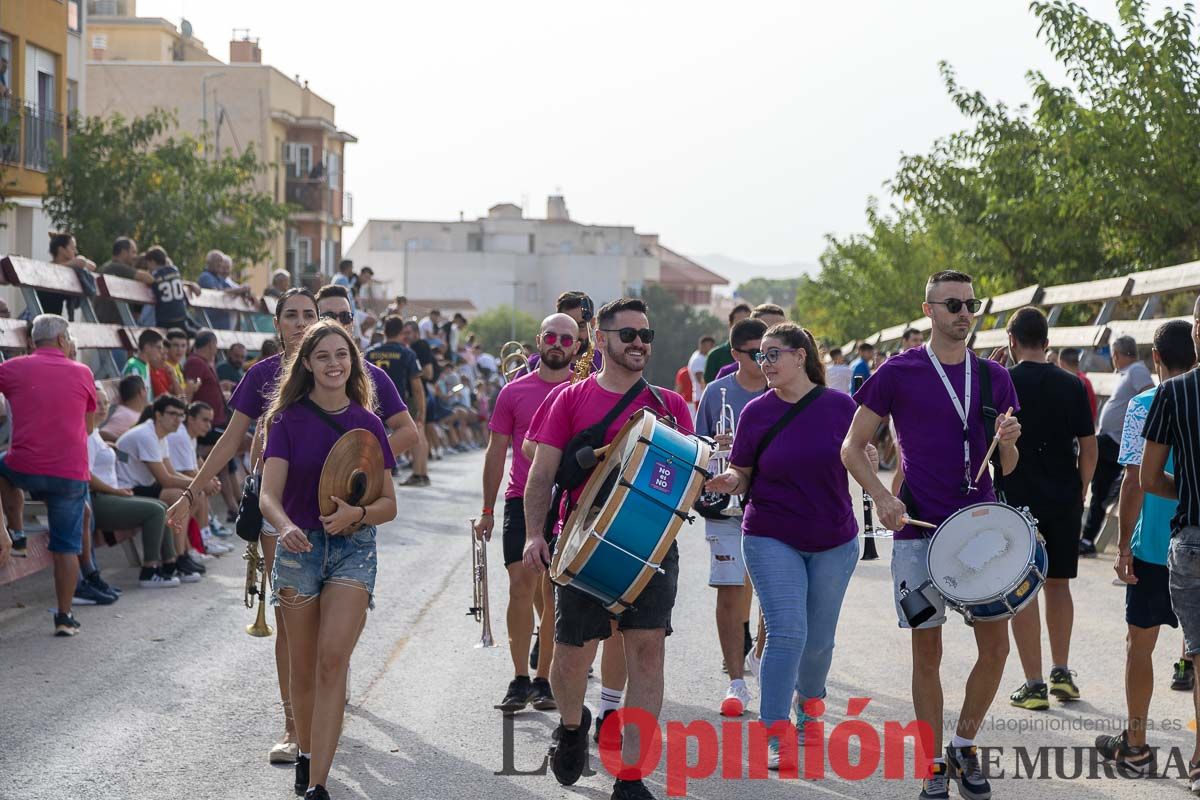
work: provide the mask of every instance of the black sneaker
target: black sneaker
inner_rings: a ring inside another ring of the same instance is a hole
[[[1074,672],[1060,668],[1052,668],[1049,678],[1049,693],[1062,701],[1077,700],[1080,696],[1080,691],[1073,679]]]
[[[306,796],[308,788],[310,775],[310,757],[302,755],[298,755],[296,760],[295,769],[294,791],[297,796]]]
[[[533,635],[534,637],[534,642],[530,652],[529,663],[530,669],[536,672],[540,653],[540,641],[536,630]]]
[[[561,721],[552,735],[554,742],[550,750],[550,765],[555,777],[561,785],[570,786],[577,782],[588,762],[588,731],[592,722],[590,710],[584,705],[579,726],[574,730],[567,730]]]
[[[107,583],[102,577],[98,570],[83,578],[88,583],[100,591],[118,598],[122,595],[122,590]]]
[[[611,796],[611,800],[655,800],[654,797],[641,780],[626,780],[616,779]]]
[[[186,560],[186,557],[182,556],[177,558],[173,574],[183,583],[194,583],[199,582],[202,578],[202,574],[194,568],[190,560]]]
[[[947,772],[947,765],[943,763],[935,763],[931,766],[932,771],[929,777],[923,779],[922,790],[919,796],[919,800],[948,800],[949,796],[948,791],[949,778]]]
[[[532,691],[530,703],[534,709],[543,711],[556,709],[557,705],[548,679],[535,677],[531,682]]]
[[[1081,539],[1078,548],[1079,556],[1083,557],[1092,558],[1096,557],[1097,553],[1095,545],[1092,541],[1085,539]]]
[[[528,676],[518,676],[510,682],[505,697],[497,707],[506,714],[511,714],[521,710],[533,699],[534,695],[532,684]]]
[[[194,572],[200,575],[206,574],[206,567],[193,559],[188,552],[177,557],[176,562],[177,567],[182,569],[185,566],[189,568]]]
[[[1022,683],[1020,687],[1010,695],[1010,702],[1013,706],[1030,710],[1049,710],[1048,691],[1046,683],[1038,683],[1031,689],[1027,683]]]
[[[307,791],[304,795],[304,800],[330,800],[330,796],[324,785],[316,785]]]
[[[991,800],[991,786],[983,775],[976,746],[962,748],[946,747],[946,759],[948,776],[958,784],[960,796],[967,800]]]
[[[1096,737],[1095,748],[1105,761],[1115,762],[1118,766],[1122,766],[1139,775],[1146,775],[1152,771],[1155,763],[1154,751],[1147,744],[1137,747],[1131,746],[1128,742],[1128,731],[1124,731],[1118,736],[1104,735]]]
[[[78,583],[73,598],[74,605],[111,605],[116,601],[116,597],[102,592],[97,589],[82,579]]]
[[[610,710],[603,713],[596,721],[592,740],[599,744],[601,731],[606,721],[615,711],[614,710]],[[618,747],[620,747],[623,742],[623,736],[618,739]]]
[[[80,625],[75,619],[72,614],[66,613],[56,612],[54,616],[55,636],[64,637],[74,636],[80,630]]]
[[[1173,676],[1170,688],[1177,691],[1185,691],[1190,692],[1193,690],[1195,677],[1193,662],[1188,658],[1181,658],[1173,664]]]
[[[23,532],[10,531],[9,532],[12,544],[11,553],[13,557],[28,557],[28,545],[27,538]]]

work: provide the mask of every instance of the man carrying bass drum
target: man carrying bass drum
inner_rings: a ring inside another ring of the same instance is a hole
[[[961,508],[997,499],[989,476],[985,470],[976,485],[974,480],[994,434],[998,436],[1001,471],[1007,475],[1017,466],[1020,424],[1013,414],[998,415],[994,431],[985,429],[982,372],[990,382],[993,409],[1021,409],[1007,369],[968,351],[967,344],[980,303],[975,297],[970,275],[944,270],[929,277],[922,311],[933,321],[930,342],[886,360],[853,398],[860,405],[842,450],[842,459],[856,481],[870,493],[882,525],[896,531],[892,553],[892,573],[899,626],[910,627],[901,609],[901,598],[930,579],[926,558],[930,544],[920,528],[906,522],[911,517],[937,526]],[[920,798],[947,798],[950,778],[958,782],[960,794],[973,800],[991,798],[991,787],[982,771],[974,738],[996,694],[1009,651],[1008,620],[974,623],[977,657],[968,681],[956,733],[942,758],[943,702],[940,669],[945,604],[937,597],[934,615],[912,631],[912,690],[916,718],[930,726],[933,738],[933,770],[924,782]],[[882,420],[891,414],[900,443],[905,480],[897,498],[881,483],[863,449]]]

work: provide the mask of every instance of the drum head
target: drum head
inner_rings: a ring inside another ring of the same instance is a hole
[[[1026,517],[1014,508],[1000,503],[984,503],[966,507],[948,518],[936,531],[930,543],[927,562],[932,582],[940,593],[951,600],[965,604],[985,602],[1005,595],[1024,578],[1033,557],[1036,534]]]

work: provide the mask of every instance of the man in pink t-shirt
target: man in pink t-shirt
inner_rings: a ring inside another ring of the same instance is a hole
[[[515,713],[529,704],[540,711],[556,708],[548,677],[553,650],[551,621],[554,607],[550,581],[525,567],[522,562],[526,531],[523,497],[531,460],[522,453],[522,445],[534,416],[550,392],[570,378],[570,365],[579,344],[576,322],[566,314],[556,313],[543,320],[537,339],[539,362],[535,371],[504,386],[499,393],[489,424],[490,436],[483,473],[483,508],[475,529],[477,537],[490,540],[494,524],[493,508],[503,474],[506,455],[511,446],[513,455],[505,499],[503,526],[503,553],[510,584],[507,618],[510,654],[514,665],[514,677],[499,708],[506,713]],[[543,595],[539,652],[535,676],[531,682],[527,666],[534,625],[534,596],[539,590]]]
[[[49,550],[53,555],[57,610],[54,620],[56,636],[73,636],[80,629],[71,612],[80,566],[85,505],[89,475],[87,439],[93,429],[97,402],[93,375],[87,367],[67,358],[73,347],[65,318],[57,315],[43,314],[34,318],[30,336],[35,348],[32,354],[0,363],[0,392],[7,398],[13,423],[12,442],[9,451],[0,457],[0,481],[33,494],[46,503],[49,525]],[[8,534],[0,523],[0,556],[7,553]]]
[[[621,298],[606,305],[599,310],[596,348],[603,354],[603,368],[596,376],[559,390],[538,429],[529,435],[538,443],[525,488],[526,539],[524,564],[540,573],[545,571],[551,555],[541,529],[550,507],[552,484],[568,443],[579,432],[602,421],[626,393],[643,379],[654,337],[642,299]],[[587,761],[590,714],[583,704],[588,668],[594,658],[598,643],[612,635],[612,615],[598,602],[580,592],[558,588],[556,592],[555,647],[552,682],[561,717],[550,762],[557,781],[567,786],[577,782]],[[678,550],[674,542],[662,562],[662,572],[654,575],[638,598],[637,607],[624,612],[616,621],[623,638],[628,681],[627,707],[638,707],[656,718],[661,710],[665,637],[669,632],[678,579]],[[646,407],[673,417],[679,430],[692,433],[691,412],[680,394],[664,389],[651,390],[648,384],[606,430],[602,441],[607,445],[633,413]],[[623,753],[626,764],[637,764],[640,742],[635,726],[625,727],[623,734]],[[651,797],[641,781],[618,778],[612,797]],[[576,499],[584,486],[580,486],[570,493]]]

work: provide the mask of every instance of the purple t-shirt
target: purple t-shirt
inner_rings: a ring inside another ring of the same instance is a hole
[[[985,472],[973,491],[964,494],[961,487],[964,479],[962,422],[924,346],[911,349],[890,358],[872,374],[852,399],[880,416],[891,415],[901,449],[905,482],[916,506],[908,509],[911,516],[938,526],[953,513],[969,505],[996,500],[989,470]],[[1008,370],[994,361],[977,358],[968,350],[968,358],[973,358],[971,407],[967,411],[972,481],[982,462],[995,431],[984,431],[979,374],[983,364],[990,371],[993,407],[1003,414],[1010,406],[1016,413],[1021,408]],[[942,366],[960,402],[964,397],[965,360],[958,364]],[[921,539],[929,533],[910,525],[895,534],[897,539]]]
[[[744,535],[770,537],[804,552],[825,551],[846,543],[859,533],[850,496],[847,473],[840,459],[840,449],[856,410],[856,403],[847,395],[827,389],[771,440],[757,465],[750,500],[744,510],[742,528]],[[778,398],[772,389],[747,403],[738,420],[730,463],[748,469],[754,466],[754,456],[763,437],[792,405]]]
[[[738,363],[734,362],[724,366],[719,369],[714,381],[737,371],[738,367]]]
[[[288,461],[288,474],[282,497],[283,508],[292,522],[305,529],[321,529],[319,502],[317,495],[320,476],[325,459],[340,435],[305,404],[297,403],[287,408],[274,421],[269,430],[263,459],[278,458]],[[375,415],[352,403],[345,411],[330,416],[347,431],[358,428],[366,429],[378,438],[385,466],[388,470],[395,465],[381,420]]]
[[[282,367],[282,356],[278,354],[257,362],[249,369],[235,388],[228,404],[230,409],[239,411],[254,420],[260,418],[268,406]],[[394,383],[384,370],[364,361],[366,367],[375,387],[380,419],[385,421],[395,414],[406,411],[407,407],[401,398]]]

